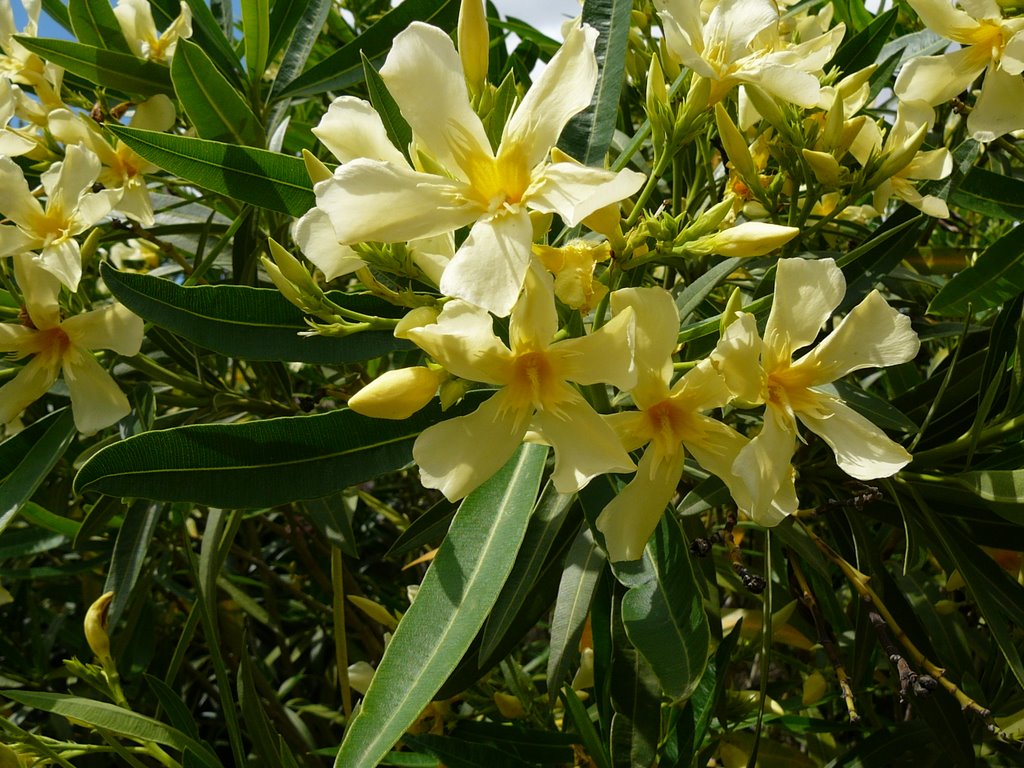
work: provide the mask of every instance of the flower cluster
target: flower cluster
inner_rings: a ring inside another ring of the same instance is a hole
[[[918,341],[908,322],[875,291],[853,309],[819,345],[794,361],[792,356],[812,344],[845,295],[842,272],[830,258],[778,260],[774,303],[762,340],[754,317],[734,303],[723,317],[724,334],[710,355],[684,364],[674,362],[682,320],[672,293],[654,284],[627,288],[629,270],[665,257],[764,256],[793,240],[801,229],[757,220],[735,191],[696,215],[625,216],[631,196],[652,191],[643,172],[587,167],[555,147],[567,123],[589,105],[597,79],[594,30],[577,22],[566,27],[565,42],[518,104],[503,116],[494,112],[494,88],[468,70],[488,31],[470,23],[465,4],[458,51],[443,31],[417,22],[397,37],[380,75],[411,130],[411,144],[397,147],[371,104],[346,95],[335,100],[314,132],[341,164],[333,171],[307,156],[318,205],[295,224],[294,239],[328,280],[355,273],[363,284],[382,292],[376,273],[433,287],[442,295],[434,307],[419,305],[400,322],[395,334],[412,342],[429,358],[427,365],[384,372],[348,400],[353,411],[380,418],[406,419],[440,392],[446,404],[478,384],[494,391],[475,411],[428,427],[412,449],[422,483],[458,501],[493,475],[525,439],[553,446],[553,485],[562,493],[574,493],[600,474],[635,473],[595,521],[614,560],[637,558],[677,488],[688,457],[724,482],[738,508],[761,524],[774,525],[798,507],[793,459],[800,421],[834,450],[840,468],[859,479],[890,476],[911,459],[907,452],[843,402],[830,383],[854,370],[906,362],[917,354]],[[670,58],[693,72],[687,100],[673,119],[665,109],[650,114],[667,153],[681,151],[708,122],[693,110],[716,114],[718,131],[733,167],[766,210],[771,201],[744,132],[754,123],[817,134],[805,162],[816,170],[850,153],[885,186],[876,196],[913,196],[911,165],[924,134],[900,121],[885,140],[874,122],[848,119],[866,100],[862,80],[823,86],[822,67],[836,52],[844,30],[821,19],[802,26],[802,41],[784,32],[776,5],[753,0],[719,2],[704,16],[700,3],[662,0],[657,5]],[[289,255],[267,269],[293,301],[309,308],[299,286],[310,281]],[[722,106],[739,87],[745,111],[739,127]],[[804,121],[786,121],[779,99],[809,112]],[[562,244],[559,232],[582,225],[593,233]],[[762,427],[737,413],[763,406]],[[396,302],[418,294],[390,291]]]

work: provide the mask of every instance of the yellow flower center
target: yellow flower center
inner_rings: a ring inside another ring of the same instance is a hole
[[[996,52],[1001,52],[1005,45],[1003,30],[1000,21],[988,19],[979,20],[979,26],[965,35],[964,43],[986,47]]]
[[[796,412],[814,410],[816,400],[810,389],[811,371],[801,367],[792,367],[784,365],[768,373],[766,384],[767,392],[765,398],[766,402],[784,410]]]
[[[644,417],[644,425],[647,435],[662,457],[673,454],[677,450],[682,440],[683,435],[694,428],[692,412],[682,408],[669,397],[643,411]]]
[[[68,231],[69,223],[64,213],[61,205],[57,204],[57,201],[52,200],[45,213],[33,216],[31,234],[43,240],[45,245],[49,245],[54,242],[68,237]]]
[[[508,386],[511,407],[522,413],[531,413],[535,410],[552,410],[557,411],[559,402],[563,399],[562,394],[561,380],[556,371],[552,361],[544,351],[530,351],[517,355],[513,363],[511,379]]]
[[[494,211],[504,205],[515,205],[521,202],[530,183],[530,169],[527,165],[527,158],[518,146],[506,147],[502,146],[496,158],[479,155],[468,158],[463,166],[479,202],[489,211]]]

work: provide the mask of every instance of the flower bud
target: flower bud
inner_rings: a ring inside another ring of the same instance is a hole
[[[437,310],[432,307],[425,306],[415,308],[410,311],[399,321],[394,330],[394,337],[401,339],[408,339],[408,332],[411,330],[436,323],[438,316]]]
[[[733,256],[748,257],[765,255],[788,242],[800,233],[799,228],[778,225],[762,222],[745,222],[706,238],[701,239],[707,242],[701,243],[698,250],[688,245],[688,250],[704,253],[712,253],[724,256]]]
[[[840,184],[841,167],[835,157],[827,152],[813,151],[805,148],[801,150],[804,159],[810,168],[818,182],[829,188],[837,188]]]
[[[495,705],[502,716],[508,719],[517,719],[525,716],[525,711],[521,701],[515,696],[499,692],[495,692],[493,696]]]
[[[738,314],[742,311],[743,302],[741,289],[736,286],[731,293],[727,302],[726,306],[721,315],[720,326],[720,335],[724,335],[727,328],[738,318]]]
[[[441,384],[439,394],[442,411],[446,411],[453,405],[458,402],[464,397],[470,386],[469,382],[462,379],[454,378],[450,378]]]
[[[315,185],[320,182],[332,178],[333,175],[329,168],[311,153],[309,150],[303,149],[302,156],[307,172],[313,184]]]
[[[823,698],[827,690],[827,684],[825,679],[820,671],[815,671],[806,678],[803,684],[802,701],[803,705],[808,706],[816,703]]]
[[[348,402],[349,407],[355,412],[368,417],[395,420],[406,419],[425,406],[434,396],[438,388],[439,380],[438,374],[426,367],[410,367],[386,372],[351,397]]]
[[[760,184],[759,175],[746,141],[724,107],[720,103],[715,105],[715,113],[720,139],[731,164],[750,189],[757,188]]]
[[[462,0],[459,13],[457,37],[459,54],[466,80],[471,93],[476,94],[481,92],[486,83],[489,61],[489,30],[482,0]]]
[[[94,654],[104,667],[113,666],[113,661],[110,651],[110,645],[107,625],[109,608],[115,593],[111,591],[102,595],[89,607],[84,622],[84,631],[87,643]]]

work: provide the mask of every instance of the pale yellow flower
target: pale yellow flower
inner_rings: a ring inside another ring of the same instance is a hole
[[[80,249],[75,237],[93,226],[110,211],[121,195],[120,190],[90,191],[101,171],[100,161],[94,153],[78,145],[67,147],[65,160],[53,165],[40,176],[46,196],[45,207],[30,191],[21,168],[7,157],[0,157],[0,187],[5,191],[0,200],[0,212],[13,223],[0,226],[0,257],[39,250],[36,261],[56,276],[71,290],[76,290],[82,273]]]
[[[338,156],[359,154],[339,167],[332,178],[315,185],[317,205],[329,215],[339,242],[349,244],[368,241],[403,242],[448,233],[471,224],[471,231],[441,276],[440,291],[503,316],[508,314],[517,299],[529,263],[533,231],[528,210],[559,214],[568,225],[575,225],[592,212],[634,193],[643,182],[643,175],[630,171],[615,172],[584,166],[552,150],[568,119],[588,106],[598,77],[594,48],[597,32],[589,27],[572,26],[562,46],[506,122],[498,149],[492,150],[480,118],[472,110],[460,59],[448,35],[435,27],[415,22],[397,36],[381,75],[414,134],[416,170],[375,130],[366,136],[350,131],[352,101],[337,101],[336,123],[329,112],[316,133]]]
[[[989,142],[1006,133],[1024,128],[1024,23],[1024,17],[1004,19],[1000,5],[994,0],[960,0],[962,10],[947,0],[908,0],[929,29],[962,45],[960,49],[939,55],[911,59],[900,72],[893,90],[902,101],[921,101],[933,106],[948,102],[970,86],[979,75],[985,73],[980,94],[967,120],[967,125],[974,139]]]
[[[55,138],[69,146],[79,144],[95,153],[104,167],[95,179],[107,189],[121,189],[121,196],[114,208],[147,228],[155,223],[152,201],[144,175],[158,170],[157,166],[144,159],[118,138],[111,144],[89,118],[66,109],[51,111],[48,117],[50,131]],[[172,127],[177,119],[174,104],[167,96],[157,95],[137,105],[129,122],[131,127],[163,132]]]
[[[143,321],[120,304],[114,304],[62,320],[58,299],[60,284],[56,277],[33,262],[30,253],[15,256],[15,276],[24,296],[28,324],[0,324],[0,352],[8,353],[13,359],[33,356],[13,379],[0,388],[0,423],[6,424],[17,418],[26,407],[46,393],[62,371],[70,396],[76,428],[82,433],[91,434],[118,421],[131,411],[128,401],[114,381],[91,354],[91,350],[108,349],[125,356],[133,356],[139,353],[143,335]]]
[[[795,45],[783,41],[780,36],[778,5],[772,0],[723,0],[714,4],[707,15],[703,14],[701,0],[654,0],[662,22],[669,54],[696,74],[712,82],[709,104],[717,103],[736,86],[745,83],[754,83],[783,101],[810,108],[817,104],[821,87],[816,73],[832,58],[845,32],[844,24],[840,24],[825,33]]]
[[[178,39],[188,39],[192,35],[191,10],[185,1],[181,0],[179,16],[161,34],[156,28],[149,0],[119,0],[113,11],[131,50],[137,57],[163,63],[169,63],[173,58]]]
[[[634,466],[615,433],[569,382],[584,385],[610,383],[621,389],[632,389],[637,377],[632,361],[633,312],[626,310],[589,335],[552,342],[558,326],[550,275],[535,267],[527,273],[525,289],[510,316],[509,347],[494,334],[491,314],[460,299],[446,304],[436,323],[410,329],[404,334],[455,376],[500,388],[473,413],[434,425],[419,435],[412,451],[424,486],[440,489],[449,500],[459,500],[488,479],[508,460],[530,430],[555,449],[554,485],[562,493],[576,492],[597,474],[632,470]]]
[[[637,368],[637,385],[630,391],[637,410],[605,416],[629,451],[646,446],[635,476],[602,511],[595,524],[604,535],[609,557],[614,561],[639,559],[678,485],[687,453],[731,487],[739,482],[731,467],[747,439],[726,425],[703,414],[726,404],[733,398],[725,380],[708,359],[702,361],[671,386],[672,358],[681,321],[672,295],[660,288],[630,288],[613,292],[610,302],[615,314],[631,310],[636,316],[635,356]]]
[[[813,261],[795,258],[778,261],[774,299],[762,340],[753,315],[744,313],[727,328],[713,358],[739,400],[766,405],[762,430],[738,454],[733,469],[743,482],[738,505],[761,524],[774,525],[796,509],[797,504],[791,460],[796,448],[797,419],[831,446],[840,468],[855,479],[866,480],[890,476],[910,461],[911,455],[872,423],[845,404],[828,385],[851,372],[868,367],[880,367],[909,362],[917,353],[920,343],[907,318],[888,305],[877,291],[873,291],[818,345],[794,361],[793,354],[811,344],[844,297],[846,287],[842,272],[830,258]]]

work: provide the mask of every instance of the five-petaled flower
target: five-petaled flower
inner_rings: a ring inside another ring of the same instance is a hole
[[[565,42],[507,120],[497,150],[492,149],[481,120],[472,109],[460,60],[450,38],[441,29],[415,22],[397,36],[381,75],[414,134],[414,170],[395,149],[384,156],[377,145],[368,148],[365,156],[343,163],[332,177],[315,185],[317,205],[328,214],[341,244],[370,241],[401,242],[443,234],[472,224],[468,236],[442,274],[440,292],[483,308],[499,316],[507,315],[517,300],[530,260],[533,231],[528,210],[559,214],[570,227],[602,207],[632,195],[643,182],[643,175],[629,170],[617,172],[583,166],[553,148],[569,119],[588,106],[598,78],[594,47],[597,31],[587,26],[572,27]],[[351,101],[340,101],[320,125],[318,135],[329,145],[352,147],[361,138],[348,130]]]
[[[69,392],[76,427],[82,433],[91,434],[116,422],[130,412],[130,404],[114,381],[91,354],[93,349],[108,349],[125,356],[138,355],[143,337],[143,321],[122,305],[114,304],[62,320],[58,299],[61,284],[56,277],[36,264],[28,253],[15,256],[15,277],[24,295],[26,320],[23,325],[0,324],[0,349],[15,359],[33,356],[13,379],[0,388],[0,423],[5,424],[17,418],[26,407],[46,393],[62,371]]]
[[[631,389],[637,380],[632,351],[633,311],[623,311],[599,329],[583,337],[551,342],[558,328],[551,277],[535,266],[528,272],[523,293],[511,314],[508,346],[494,334],[491,314],[460,299],[447,303],[436,323],[409,330],[407,336],[455,376],[499,387],[498,391],[469,415],[454,418],[428,428],[416,440],[413,451],[424,485],[441,490],[450,501],[460,499],[482,484],[506,462],[530,430],[555,449],[554,485],[560,492],[573,493],[599,474],[632,470],[634,465],[616,435],[570,382],[582,385],[610,383],[621,389]]]
[[[846,289],[844,275],[832,259],[808,260],[793,258],[778,262],[773,304],[761,339],[754,316],[745,312],[729,325],[712,357],[740,401],[766,405],[762,430],[738,454],[732,470],[742,479],[737,504],[761,524],[775,525],[798,507],[791,460],[796,448],[797,420],[825,440],[835,454],[840,469],[855,478],[863,480],[889,477],[909,462],[912,456],[871,422],[845,404],[827,385],[851,372],[868,367],[883,367],[907,362],[915,357],[921,344],[908,319],[889,305],[877,290],[870,293],[814,348],[794,361],[793,354],[811,345],[844,297]]]

